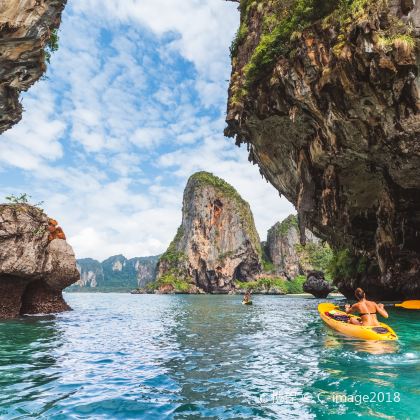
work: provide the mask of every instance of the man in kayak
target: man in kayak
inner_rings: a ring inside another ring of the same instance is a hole
[[[361,288],[357,288],[355,292],[355,296],[358,302],[351,306],[347,303],[345,306],[346,313],[358,313],[361,318],[355,318],[351,317],[348,322],[355,325],[372,326],[380,326],[376,314],[378,313],[384,317],[384,318],[388,318],[388,313],[384,308],[384,304],[378,304],[372,301],[367,300],[365,293]]]

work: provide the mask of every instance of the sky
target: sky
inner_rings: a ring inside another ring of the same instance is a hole
[[[58,220],[78,258],[90,257],[102,260],[112,255],[122,254],[128,257],[155,255],[164,252],[181,222],[182,194],[189,176],[199,170],[209,171],[231,183],[250,204],[261,239],[265,240],[267,230],[275,223],[294,211],[293,206],[262,178],[257,167],[248,162],[246,148],[237,148],[232,140],[223,136],[230,68],[229,47],[238,26],[239,14],[236,3],[216,0],[73,0],[66,5],[59,33],[59,50],[52,55],[46,76],[22,96],[24,111],[22,122],[0,136],[0,199],[11,194],[29,193],[33,202],[44,202],[43,207],[48,215]]]

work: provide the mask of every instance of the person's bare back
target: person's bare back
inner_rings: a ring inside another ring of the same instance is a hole
[[[353,313],[359,314],[361,320],[354,318],[350,318],[349,322],[356,325],[375,326],[379,326],[380,324],[377,318],[376,314],[378,313],[384,317],[388,319],[388,314],[384,308],[383,304],[378,304],[375,302],[367,300],[364,292],[362,289],[358,288],[355,293],[356,298],[360,301],[351,306],[346,304],[346,313]]]

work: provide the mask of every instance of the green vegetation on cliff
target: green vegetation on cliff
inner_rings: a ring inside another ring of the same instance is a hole
[[[261,263],[263,270],[266,273],[270,273],[274,272],[276,268],[274,264],[270,261],[269,260],[269,259],[264,252],[261,262]]]
[[[13,205],[25,204],[29,206],[31,206],[39,210],[43,211],[43,209],[39,206],[41,206],[45,203],[43,201],[36,203],[30,203],[32,196],[26,193],[22,193],[18,195],[12,194],[10,196],[6,196],[5,199],[7,202]]]
[[[45,61],[50,64],[51,55],[59,49],[59,43],[58,28],[53,28],[50,33],[50,37],[48,40],[44,50],[45,57]]]
[[[277,233],[278,233],[283,236],[287,234],[291,228],[295,228],[297,231],[299,228],[297,215],[289,215],[288,217],[281,222],[276,224],[274,227]]]
[[[209,172],[204,171],[200,171],[192,175],[189,179],[188,184],[192,183],[196,186],[206,186],[210,185],[222,192],[227,196],[245,205],[249,205],[239,194],[234,187],[221,178],[216,176]]]
[[[352,279],[357,277],[365,272],[368,266],[368,261],[367,257],[363,256],[358,256],[354,255],[347,249],[342,249],[334,252],[329,262],[327,270],[328,274],[334,279]]]
[[[332,49],[337,56],[346,43],[351,25],[373,13],[379,14],[382,9],[389,7],[386,0],[375,1],[371,0],[240,0],[241,23],[230,49],[234,69],[240,52],[240,47],[244,44],[248,45],[244,48],[247,61],[238,72],[232,75],[230,104],[234,106],[243,102],[249,91],[258,81],[269,74],[278,58],[282,56],[292,57],[295,52],[295,41],[299,40],[303,31],[311,27],[316,22],[320,20],[324,28],[336,28],[337,37],[333,41]],[[414,47],[414,39],[411,35],[412,29],[396,17],[394,22],[387,29],[378,31],[378,45],[391,47],[403,43],[406,49]],[[251,35],[251,28],[258,28],[258,34]],[[255,21],[261,22],[261,26],[255,25]],[[258,44],[254,44],[256,35]],[[251,53],[247,52],[251,47]]]
[[[331,272],[331,262],[334,257],[334,254],[328,243],[317,243],[309,242],[303,246],[299,244],[295,247],[301,261],[302,266],[311,266],[315,270],[324,272],[326,276],[327,280],[332,280],[333,276]]]
[[[244,282],[236,281],[235,284],[237,288],[244,290],[251,289],[255,292],[263,290],[267,291],[271,289],[275,289],[278,293],[289,294],[297,294],[304,293],[303,289],[303,285],[306,280],[306,276],[297,276],[296,278],[290,281],[278,277],[266,278],[261,278],[255,281],[248,282]]]
[[[191,285],[189,284],[187,280],[183,279],[180,274],[173,270],[171,271],[158,279],[155,283],[156,290],[161,287],[168,286],[172,286],[175,292],[183,293],[187,293],[189,290]]]
[[[246,4],[244,20],[248,21],[248,15],[253,8],[264,8],[263,4],[266,3],[267,8],[263,18],[263,31],[258,44],[244,70],[247,84],[251,84],[257,80],[261,75],[262,71],[273,63],[275,58],[282,54],[286,54],[290,47],[289,43],[290,39],[295,32],[301,31],[315,21],[323,17],[337,7],[338,0],[291,0],[287,1],[279,0],[260,2],[253,0],[242,1]]]
[[[160,261],[166,261],[170,263],[174,263],[185,260],[186,257],[184,253],[178,251],[178,246],[184,234],[184,229],[181,225],[178,229],[174,239],[173,239],[165,253],[160,257]]]

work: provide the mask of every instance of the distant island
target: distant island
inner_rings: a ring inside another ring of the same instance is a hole
[[[156,276],[156,267],[159,256],[138,257],[129,259],[122,255],[115,255],[101,262],[91,258],[77,259],[77,267],[80,273],[80,280],[66,289],[65,292],[129,292],[134,289],[146,287],[150,282],[153,282]]]

